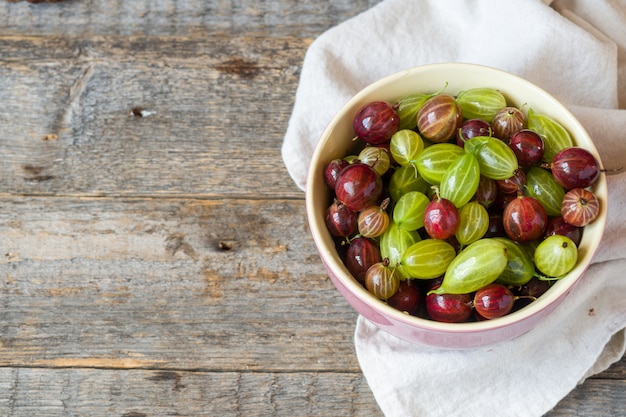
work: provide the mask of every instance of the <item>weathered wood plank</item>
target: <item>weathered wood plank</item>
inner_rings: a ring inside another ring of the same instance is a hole
[[[31,5],[25,1],[17,3],[0,2],[0,25],[5,33],[55,35],[61,34],[96,35],[119,35],[132,36],[140,33],[152,36],[187,35],[195,33],[209,34],[218,31],[232,33],[253,32],[281,36],[285,34],[301,33],[305,36],[312,36],[379,3],[381,0],[367,0],[305,1],[289,0],[275,1],[223,0],[195,1],[173,0],[135,0],[131,2],[118,0],[104,2],[96,0],[66,1],[60,3]]]
[[[121,39],[109,39],[87,43],[64,39],[68,50],[92,51],[76,58],[33,55],[30,61],[23,51],[57,50],[39,38],[18,41],[16,45],[5,37],[4,48],[20,53],[0,65],[0,113],[0,190],[12,194],[153,195],[301,197],[301,193],[292,182],[283,166],[280,148],[289,117],[298,80],[299,65],[307,43],[293,38],[268,40],[246,50],[246,45],[254,45],[250,38],[232,40],[223,37],[211,40],[209,47],[203,40],[135,40],[136,53],[122,45]],[[139,107],[151,112],[149,117],[131,116],[131,110]],[[196,46],[210,59],[200,59],[194,50]]]
[[[182,63],[194,68],[219,68],[244,78],[252,78],[260,72],[266,70],[301,64],[303,50],[312,42],[313,38],[296,35],[277,37],[264,37],[246,33],[241,35],[217,34],[206,37],[200,35],[184,36],[96,36],[90,37],[78,36],[0,35],[0,61],[3,65],[14,64],[28,65],[33,64],[45,65],[56,64],[66,66],[84,63],[129,62],[145,66],[156,65],[160,62],[178,64]],[[238,69],[237,61],[245,65]],[[280,84],[274,88],[281,89]]]
[[[174,199],[108,199],[4,198],[0,215],[0,291],[0,366],[91,367],[281,371],[298,369],[358,371],[352,340],[356,315],[336,290],[322,268],[306,226],[303,201],[276,200],[272,201],[244,200],[210,201]]]
[[[176,416],[202,417],[279,416],[355,416],[377,416],[381,414],[364,379],[360,374],[342,373],[252,373],[230,372],[217,373],[166,371],[124,371],[81,369],[54,369],[2,368],[0,372],[0,415],[7,417],[30,417],[34,416],[59,417],[111,416],[132,417]]]
[[[547,417],[571,417],[594,416],[622,416],[626,415],[626,379],[616,380],[590,379],[574,390],[552,410],[544,416]]]
[[[223,372],[218,373],[179,371],[140,370],[72,369],[0,368],[0,413],[7,417],[30,417],[34,415],[59,416],[113,416],[138,417],[175,415],[180,416],[314,416],[382,416],[362,375],[355,373],[313,373],[309,372],[293,373]],[[594,379],[586,382],[557,405],[546,417],[598,416],[624,416],[626,401],[626,381],[610,382]]]

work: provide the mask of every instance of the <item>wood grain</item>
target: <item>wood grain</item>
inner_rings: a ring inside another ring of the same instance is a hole
[[[85,369],[51,369],[14,368],[0,370],[0,415],[15,417],[30,417],[43,414],[47,417],[92,416],[149,417],[153,416],[226,417],[259,416],[375,416],[381,413],[370,399],[369,389],[361,375],[340,373],[249,373],[227,372],[219,373],[137,370],[128,371]],[[40,393],[36,398],[31,397],[33,392]]]
[[[379,0],[318,2],[241,0],[196,2],[180,0],[124,1],[67,0],[57,3],[0,2],[0,271],[0,416],[47,416],[381,416],[358,365],[353,343],[356,314],[335,289],[322,267],[307,229],[303,194],[289,179],[279,154],[307,46],[323,31],[377,4]],[[624,358],[608,370],[587,380],[549,413],[549,417],[624,415],[626,364]]]
[[[96,0],[66,0],[62,3],[31,5],[26,2],[12,3],[0,2],[0,26],[8,34],[75,35],[83,36],[112,35],[130,36],[141,34],[152,36],[189,36],[198,33],[208,37],[219,31],[232,34],[245,33],[258,33],[261,37],[298,34],[306,37],[313,36],[377,4],[381,0],[346,0],[305,2],[294,0],[268,1],[233,0],[210,0],[201,2],[184,0],[137,0],[133,1],[115,0],[104,2]]]
[[[284,371],[293,369],[358,371],[351,340],[356,314],[348,308],[324,272],[306,228],[302,201],[225,200],[219,201],[153,199],[82,199],[78,200],[39,198],[3,200],[5,210],[0,215],[0,247],[4,256],[0,268],[3,285],[0,364],[51,367],[93,367]]]
[[[31,58],[3,52],[4,65],[0,66],[0,99],[4,104],[0,114],[0,120],[5,122],[4,140],[0,142],[0,185],[5,192],[14,194],[127,195],[166,196],[181,195],[211,197],[239,196],[272,197],[300,197],[301,193],[288,178],[281,159],[280,148],[293,99],[298,79],[298,67],[306,42],[289,39],[270,39],[257,43],[251,38],[214,37],[210,43],[200,39],[129,39],[102,39],[92,42],[53,38],[16,39],[4,37],[4,49],[29,53]],[[137,117],[131,110],[140,108],[149,113],[148,117]],[[62,56],[51,54],[58,43]],[[64,51],[77,51],[78,57],[67,56]],[[259,86],[277,86],[281,88],[263,89]]]

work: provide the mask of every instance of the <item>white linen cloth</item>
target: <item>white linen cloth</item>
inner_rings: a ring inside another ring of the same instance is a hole
[[[292,114],[282,146],[283,159],[291,177],[301,189],[305,188],[306,174],[314,148],[322,132],[335,113],[359,90],[382,77],[413,66],[441,62],[464,62],[488,65],[519,75],[540,86],[562,101],[576,115],[595,141],[606,168],[616,168],[626,164],[626,4],[623,0],[419,0],[385,0],[370,9],[326,31],[311,44],[305,56]],[[608,176],[609,197],[608,220],[604,238],[590,268],[572,292],[551,316],[525,335],[496,345],[466,350],[442,350],[410,344],[379,329],[360,316],[356,322],[355,345],[359,363],[381,409],[387,417],[423,416],[436,417],[510,416],[531,417],[544,415],[585,378],[604,370],[623,356],[626,349],[626,223],[626,174]]]

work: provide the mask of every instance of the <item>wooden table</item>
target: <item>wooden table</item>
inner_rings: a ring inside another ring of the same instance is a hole
[[[376,4],[379,0],[283,1],[78,0],[55,3],[0,2],[0,287],[0,416],[21,416],[378,416],[382,415],[359,368],[352,340],[357,314],[344,302],[323,270],[306,225],[303,193],[292,183],[281,161],[280,148],[292,107],[304,53],[314,38],[325,30]],[[626,365],[625,359],[573,391],[548,416],[613,416],[625,411]]]

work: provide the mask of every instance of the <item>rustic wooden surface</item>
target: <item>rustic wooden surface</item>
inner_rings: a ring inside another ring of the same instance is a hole
[[[55,3],[1,2],[0,12],[0,415],[5,416],[375,416],[381,415],[357,363],[352,340],[356,316],[327,278],[307,232],[303,194],[293,185],[281,161],[280,151],[306,47],[323,31],[379,2],[375,1],[218,1],[148,0],[69,1]],[[615,416],[624,414],[626,399],[626,363],[625,359],[576,388],[548,416]]]

